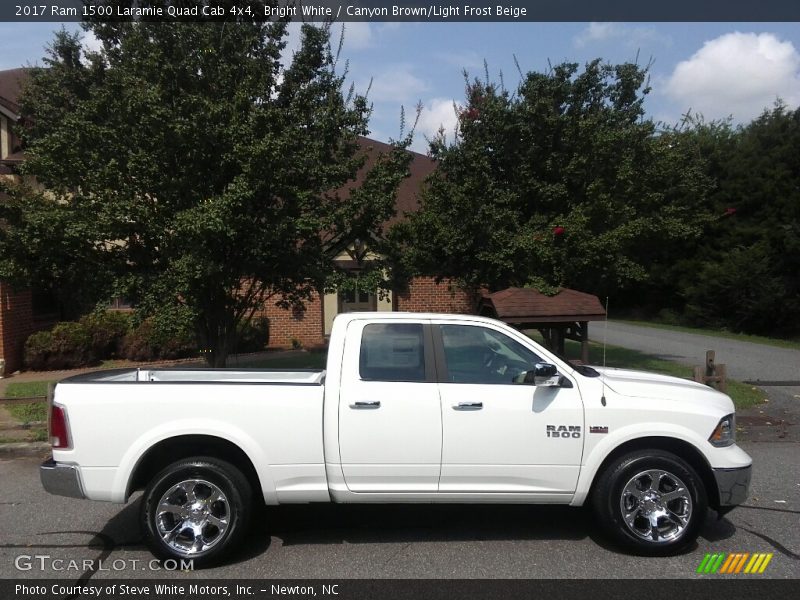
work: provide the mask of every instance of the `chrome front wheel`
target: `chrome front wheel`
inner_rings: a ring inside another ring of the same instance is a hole
[[[636,474],[624,485],[620,499],[620,508],[623,520],[630,532],[641,539],[656,543],[667,543],[675,540],[683,535],[692,516],[693,502],[686,484],[674,474],[660,469],[649,469]]]
[[[613,460],[599,473],[593,488],[591,502],[599,523],[613,540],[636,554],[652,556],[664,556],[678,553],[691,547],[700,532],[707,510],[708,502],[703,480],[689,463],[681,457],[667,450],[643,448],[621,455]]]

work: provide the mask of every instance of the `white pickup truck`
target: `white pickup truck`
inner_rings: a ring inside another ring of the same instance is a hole
[[[662,555],[676,552],[695,541],[710,505],[722,515],[747,498],[752,459],[735,444],[734,405],[729,397],[703,385],[678,378],[625,370],[571,365],[503,322],[476,316],[400,313],[351,313],[338,316],[333,325],[325,371],[123,369],[79,375],[59,382],[51,400],[50,430],[53,457],[40,468],[44,489],[54,494],[122,503],[142,488],[141,525],[152,551],[160,557],[194,559],[195,566],[216,562],[242,539],[256,501],[268,504],[327,502],[350,503],[553,503],[590,506],[612,538],[639,554]]]

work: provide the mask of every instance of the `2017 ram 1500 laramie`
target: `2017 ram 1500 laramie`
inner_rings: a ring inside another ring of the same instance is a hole
[[[722,514],[747,499],[752,459],[735,444],[734,405],[729,397],[706,386],[675,377],[570,364],[504,323],[477,316],[373,312],[338,315],[333,326],[325,371],[126,369],[78,375],[57,383],[51,402],[50,429],[53,457],[40,468],[43,485],[50,493],[121,503],[142,488],[141,525],[153,553],[166,558],[193,558],[196,566],[217,561],[241,540],[257,499],[267,504],[326,502],[353,503],[444,502],[589,504],[612,538],[640,554],[662,555],[677,552],[695,540],[710,506]]]

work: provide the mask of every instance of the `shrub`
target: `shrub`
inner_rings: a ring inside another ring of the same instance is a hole
[[[264,350],[267,346],[269,341],[269,320],[263,316],[258,318],[252,319],[248,322],[240,324],[237,330],[237,341],[234,348],[235,352],[239,353],[256,352]]]
[[[152,342],[152,320],[146,320],[141,323],[124,337],[121,344],[121,353],[123,357],[133,361],[147,361],[156,359],[156,348]]]
[[[85,327],[79,323],[73,322],[62,322],[57,324],[48,332],[39,332],[31,335],[25,343],[25,362],[28,368],[39,370],[50,370],[74,368],[91,365],[95,360],[95,356],[92,350],[92,342],[91,337]]]
[[[197,345],[191,329],[188,313],[179,309],[164,311],[147,318],[125,336],[122,343],[121,354],[132,361],[146,361],[164,359],[176,359],[195,355],[197,351]]]
[[[92,348],[96,356],[100,358],[112,358],[120,355],[123,338],[127,335],[131,328],[131,320],[128,314],[117,311],[104,311],[92,313],[81,318],[79,322],[85,327],[91,338]]]
[[[24,353],[24,362],[27,368],[35,370],[47,370],[47,362],[51,352],[53,343],[52,340],[52,333],[49,331],[39,331],[29,336],[25,342]]]

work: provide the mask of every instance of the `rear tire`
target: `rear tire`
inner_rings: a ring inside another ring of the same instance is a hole
[[[635,554],[651,556],[666,556],[679,553],[694,543],[705,519],[708,505],[706,492],[701,479],[691,466],[678,456],[662,450],[638,450],[615,459],[600,475],[591,498],[594,514],[611,538]]]
[[[240,543],[245,534],[252,510],[252,490],[247,478],[235,467],[226,461],[209,457],[196,457],[182,460],[169,465],[154,477],[144,492],[140,515],[140,525],[146,541],[152,552],[161,559],[192,561],[193,568],[204,567],[220,561]]]

